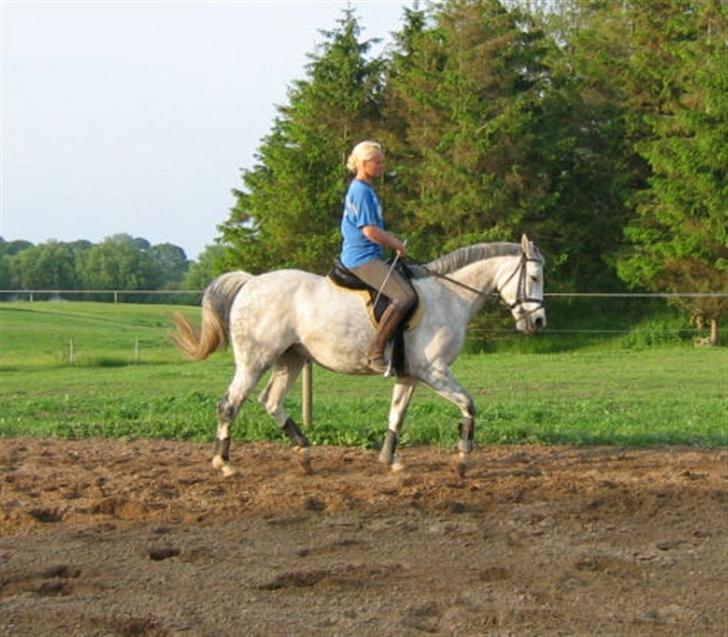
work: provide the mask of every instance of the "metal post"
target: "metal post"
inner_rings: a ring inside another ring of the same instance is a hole
[[[307,360],[303,368],[303,381],[302,412],[302,418],[304,426],[309,427],[312,423],[313,378],[312,373],[312,362]]]

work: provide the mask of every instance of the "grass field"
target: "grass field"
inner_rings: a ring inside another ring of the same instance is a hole
[[[233,371],[230,353],[220,353],[201,363],[186,362],[170,344],[171,314],[180,307],[83,303],[0,303],[2,358],[0,362],[0,435],[156,437],[210,440],[214,434],[217,399],[224,393]],[[476,440],[482,443],[537,443],[642,445],[665,444],[715,446],[728,444],[728,352],[725,348],[699,349],[680,344],[635,350],[616,349],[612,343],[607,347],[546,354],[502,352],[461,356],[453,370],[475,399],[478,412]],[[378,446],[385,432],[392,381],[388,379],[337,376],[317,367],[314,372],[314,423],[309,433],[315,444]],[[459,411],[423,387],[416,393],[406,423],[403,443],[455,445]],[[282,439],[280,431],[254,400],[243,407],[232,434],[236,440]],[[295,419],[300,413],[300,391],[297,386],[287,404]],[[198,308],[181,308],[194,320],[200,315]],[[73,338],[74,364],[68,362]]]

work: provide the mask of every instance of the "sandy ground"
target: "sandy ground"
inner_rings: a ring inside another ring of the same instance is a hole
[[[303,475],[292,461],[291,449],[279,444],[232,445],[240,475],[225,479],[209,467],[210,445],[162,441],[2,439],[0,443],[0,634],[17,636],[213,636],[340,635],[344,636],[499,635],[728,635],[728,450],[529,447],[486,447],[474,452],[471,473],[463,480],[452,471],[449,452],[426,447],[403,449],[407,472],[388,475],[371,451],[326,447],[314,449],[314,475]]]

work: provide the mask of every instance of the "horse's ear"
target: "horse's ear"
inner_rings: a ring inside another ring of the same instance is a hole
[[[525,232],[522,236],[521,241],[521,246],[523,253],[529,256],[529,255],[531,251],[530,246],[530,242]]]

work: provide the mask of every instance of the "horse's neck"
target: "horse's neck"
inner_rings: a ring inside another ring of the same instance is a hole
[[[487,259],[476,261],[454,272],[450,277],[479,292],[479,294],[464,288],[456,289],[456,294],[468,304],[470,316],[480,310],[488,296],[496,289],[496,285],[502,272],[508,267],[511,257],[492,257]]]

